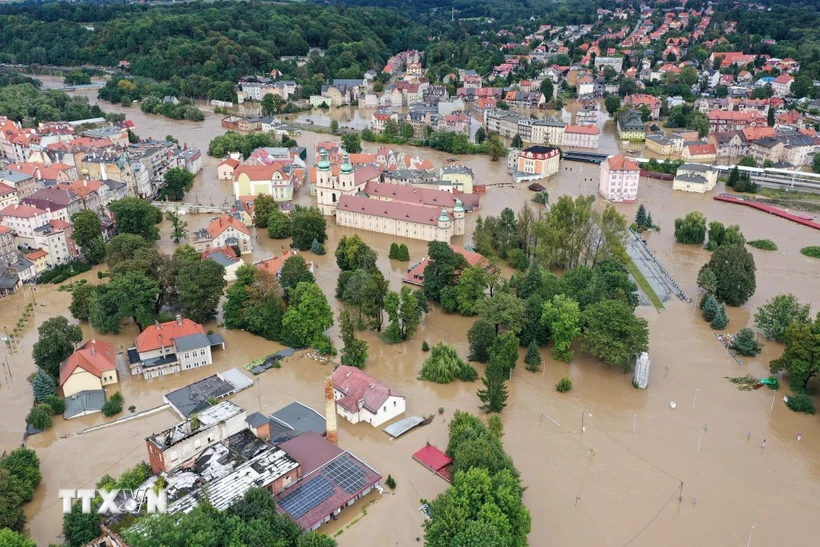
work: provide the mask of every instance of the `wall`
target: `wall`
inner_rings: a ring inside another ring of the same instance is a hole
[[[102,387],[100,379],[94,375],[78,367],[66,381],[63,387],[63,391],[64,397],[69,397],[84,390],[100,390]]]

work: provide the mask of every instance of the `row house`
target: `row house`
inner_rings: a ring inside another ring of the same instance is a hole
[[[470,136],[471,118],[466,112],[457,112],[438,117],[438,122],[436,128],[439,131],[454,133],[461,133]]]
[[[760,166],[768,160],[774,164],[785,163],[798,167],[810,164],[815,145],[813,137],[798,133],[796,134],[761,138],[751,142],[750,152]]]
[[[442,116],[466,110],[466,106],[464,100],[457,98],[450,98],[441,101],[437,104],[439,113]]]
[[[10,205],[13,205],[19,203],[19,199],[17,195],[17,191],[13,188],[4,184],[0,184],[0,210]]]
[[[153,195],[150,189],[150,181],[141,181],[145,177],[140,177],[139,170],[145,167],[145,163],[135,162],[132,154],[124,151],[110,149],[100,152],[93,152],[83,157],[80,163],[81,177],[90,179],[103,180],[113,180],[125,182],[129,196],[149,197]]]
[[[429,86],[422,91],[423,102],[430,106],[435,106],[448,97],[446,87],[442,86]]]
[[[755,112],[762,116],[767,116],[770,105],[770,101],[766,99],[728,98],[705,98],[695,101],[695,109],[705,114],[714,110],[724,111]]]
[[[13,231],[18,240],[18,244],[25,245],[32,248],[36,248],[34,239],[36,229],[49,223],[52,219],[56,218],[51,211],[37,208],[29,205],[17,204],[8,206],[0,211],[0,223]]]
[[[720,110],[716,111],[711,111],[707,114],[710,124],[710,131],[715,133],[736,130],[741,130],[748,127],[762,127],[767,126],[767,118],[755,112],[724,111]]]
[[[504,97],[504,101],[510,106],[516,108],[521,108],[536,109],[542,107],[545,102],[545,98],[543,94],[539,92],[528,92],[511,90],[513,91],[508,91]]]
[[[127,197],[126,186],[123,182],[112,180],[105,181],[81,179],[73,182],[69,184],[57,185],[56,188],[70,191],[79,196],[83,209],[95,211],[102,216],[107,216],[107,208],[111,202]]]
[[[599,142],[600,132],[597,126],[593,125],[567,125],[564,132],[563,145],[567,147],[590,149],[597,150],[599,146]]]
[[[55,215],[51,218],[59,218],[65,221],[69,221],[76,214],[84,209],[81,197],[72,191],[67,189],[54,187],[55,188],[43,188],[38,190],[28,197],[21,200],[20,203],[45,210],[50,210]]]
[[[57,219],[53,219],[44,225],[39,227],[34,230],[34,243],[33,248],[44,250],[47,254],[47,266],[52,267],[57,265],[66,263],[79,257],[79,251],[73,239],[73,227],[70,223]]]
[[[502,88],[497,88],[491,87],[487,88],[481,87],[470,88],[465,86],[457,89],[456,96],[466,101],[475,101],[484,98],[492,97],[496,100],[500,100],[504,97],[504,92]]]
[[[390,109],[384,108],[380,108],[371,115],[371,129],[376,133],[382,133],[385,127],[385,125],[389,120],[398,121],[398,115]]]
[[[300,87],[293,81],[275,81],[266,77],[249,76],[239,80],[239,90],[237,94],[239,104],[245,101],[260,101],[266,96],[270,94],[275,95],[286,101],[298,92]]]
[[[365,79],[333,79],[329,85],[322,86],[321,95],[329,99],[331,106],[335,107],[352,104],[358,101],[359,97],[366,89],[367,83]]]
[[[11,169],[0,170],[0,183],[14,190],[18,199],[22,199],[31,195],[36,191],[36,180],[32,175]]]
[[[709,134],[709,141],[716,145],[716,158],[736,158],[748,155],[749,151],[749,146],[741,131],[728,131]]]
[[[15,263],[18,259],[18,254],[13,231],[10,227],[0,224],[0,273],[2,273],[9,264]]]

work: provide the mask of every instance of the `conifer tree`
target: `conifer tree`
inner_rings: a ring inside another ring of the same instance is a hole
[[[541,365],[541,357],[539,349],[535,339],[533,339],[528,346],[524,361],[526,365],[527,370],[533,372],[537,372]]]
[[[702,308],[703,314],[704,319],[709,322],[713,321],[718,314],[720,310],[717,300],[710,294],[706,299]]]
[[[712,320],[711,319],[710,326],[715,330],[721,330],[725,329],[729,322],[729,320],[725,304],[720,306],[716,314]]]
[[[501,412],[506,406],[506,402],[508,397],[508,393],[503,376],[489,372],[481,380],[486,389],[479,389],[477,394],[482,403],[481,409],[488,413],[493,412]]]
[[[389,259],[393,260],[398,258],[398,250],[399,248],[397,243],[393,242],[390,246],[389,253]]]
[[[635,220],[636,226],[641,227],[646,226],[647,220],[647,213],[645,208],[643,204],[641,204],[637,212]]]
[[[410,259],[409,250],[406,244],[402,243],[398,249],[397,256],[397,260],[402,261],[409,261]]]

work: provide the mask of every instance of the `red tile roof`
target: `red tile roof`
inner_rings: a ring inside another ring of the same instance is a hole
[[[40,215],[46,214],[46,211],[32,206],[17,204],[13,205],[9,205],[0,211],[0,217],[8,216],[22,218],[29,218]]]
[[[43,258],[47,256],[47,254],[44,250],[40,249],[37,249],[33,251],[26,254],[25,255],[26,258],[30,260],[34,261],[38,259]]]
[[[68,379],[78,367],[100,378],[104,372],[116,369],[116,358],[113,344],[100,340],[92,340],[87,342],[71,355],[61,364],[60,371],[60,380],[59,385],[63,386]]]
[[[707,144],[691,144],[687,146],[690,155],[716,155],[716,150],[714,144]]]
[[[607,162],[610,169],[614,170],[631,171],[636,171],[640,169],[637,163],[632,161],[623,155],[616,155],[608,158]]]
[[[206,334],[205,330],[200,324],[196,323],[186,318],[181,320],[181,325],[176,320],[149,326],[135,338],[135,344],[137,351],[141,353],[155,350],[165,347],[173,346],[173,339],[196,334]]]
[[[592,135],[596,135],[600,133],[598,127],[593,125],[567,125],[565,129],[565,133],[585,134]]]
[[[254,263],[254,266],[270,273],[277,277],[286,260],[291,257],[298,254],[292,250],[287,250],[285,253],[279,256],[271,257]],[[312,262],[308,263],[308,267],[312,272]]]
[[[333,373],[333,383],[335,389],[345,394],[342,398],[335,400],[338,404],[350,412],[359,413],[359,402],[362,402],[364,408],[373,413],[377,413],[387,399],[391,396],[405,398],[401,394],[391,389],[360,369],[351,366],[341,365]]]
[[[441,207],[451,208],[455,207],[457,197],[449,192],[437,189],[419,188],[409,185],[403,185],[388,183],[380,183],[376,181],[370,181],[365,186],[363,190],[368,196],[382,198],[389,200],[432,207],[436,207],[439,212]]]
[[[226,230],[231,227],[249,236],[250,234],[249,230],[245,224],[230,215],[223,214],[208,225],[206,229],[212,238],[216,238]]]
[[[220,163],[220,166],[224,165],[228,165],[235,169],[236,168],[240,165],[240,162],[235,159],[231,158],[228,158]]]
[[[414,453],[412,457],[426,467],[434,471],[438,471],[445,467],[453,462],[453,458],[451,458],[434,446],[428,444],[426,446]]]
[[[436,226],[441,213],[437,208],[418,205],[412,205],[405,202],[393,202],[376,200],[362,197],[342,195],[337,205],[337,211],[347,211],[386,218]]]
[[[234,259],[238,258],[235,251],[232,247],[224,246],[220,247],[216,247],[207,249],[200,254],[200,258],[204,260],[212,254],[217,253],[221,253],[225,255],[229,258],[233,258]]]
[[[490,273],[494,272],[497,268],[493,267],[489,261],[483,256],[472,251],[469,251],[462,247],[451,245],[449,246],[454,252],[463,255],[470,266],[474,266],[479,265]],[[424,271],[429,262],[427,257],[411,269],[402,277],[402,281],[411,284],[418,285],[422,285],[424,277]]]

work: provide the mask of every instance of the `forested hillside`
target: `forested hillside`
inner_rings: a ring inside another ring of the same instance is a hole
[[[242,74],[270,70],[281,56],[306,55],[311,47],[326,49],[327,54],[304,67],[298,74],[294,63],[285,63],[279,68],[288,76],[320,82],[330,77],[360,77],[368,68],[380,68],[391,54],[409,48],[424,48],[427,42],[426,31],[397,12],[372,8],[351,10],[343,7],[323,7],[301,4],[254,4],[242,2],[192,3],[164,6],[63,4],[11,4],[0,9],[0,61],[33,64],[116,66],[121,59],[130,61],[132,74],[166,81],[187,80],[192,95],[206,95],[211,87],[225,81],[235,82]],[[182,81],[176,81],[176,87],[183,88]]]

